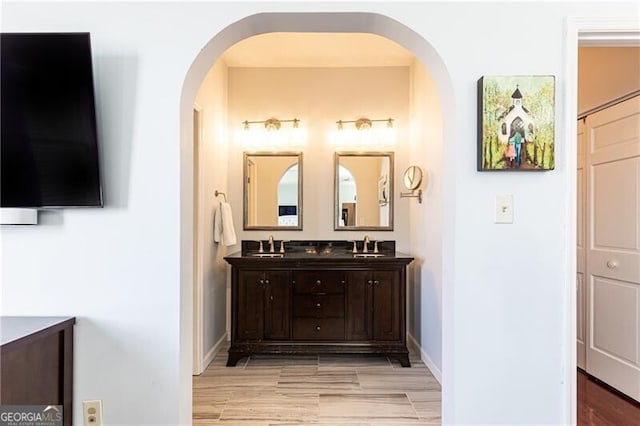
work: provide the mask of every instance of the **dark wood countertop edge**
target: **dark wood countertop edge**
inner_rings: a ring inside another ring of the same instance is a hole
[[[60,321],[44,328],[35,329],[30,333],[17,336],[11,340],[6,342],[2,342],[0,350],[5,351],[11,350],[19,347],[23,345],[31,343],[47,335],[62,331],[63,330],[73,326],[76,322],[76,317],[59,317]],[[3,318],[32,318],[34,317],[0,317],[0,321]],[[56,318],[54,317],[46,317],[49,318]]]

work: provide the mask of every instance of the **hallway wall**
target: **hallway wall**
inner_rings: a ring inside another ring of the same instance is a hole
[[[635,91],[640,90],[640,47],[580,47],[578,54],[578,115],[607,102]]]

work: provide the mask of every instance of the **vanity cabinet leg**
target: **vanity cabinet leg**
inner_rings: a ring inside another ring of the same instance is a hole
[[[232,367],[236,366],[237,362],[241,359],[245,357],[249,356],[249,354],[241,352],[229,352],[228,355],[228,359],[226,365],[228,367]]]
[[[399,361],[402,367],[411,367],[408,354],[387,354],[388,358],[395,359]]]

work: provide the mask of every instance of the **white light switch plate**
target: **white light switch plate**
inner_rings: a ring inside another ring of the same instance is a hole
[[[495,223],[504,224],[513,224],[513,195],[496,195],[495,204]]]

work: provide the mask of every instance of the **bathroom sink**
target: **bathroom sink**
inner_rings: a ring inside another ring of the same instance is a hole
[[[284,257],[284,254],[282,253],[250,253],[252,254],[248,254],[253,257],[268,258],[280,258]]]
[[[384,254],[380,253],[355,253],[354,252],[353,257],[358,258],[376,258],[385,256]]]

